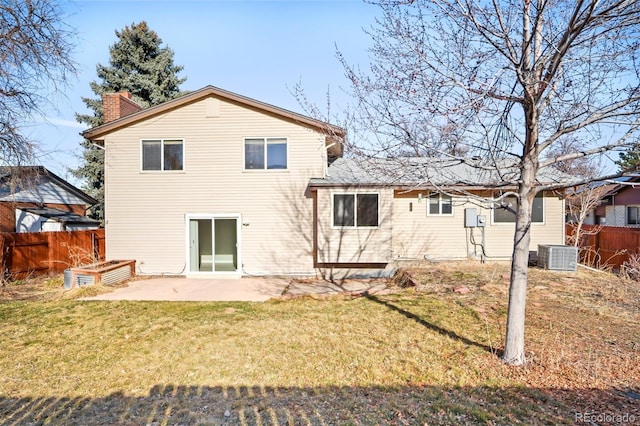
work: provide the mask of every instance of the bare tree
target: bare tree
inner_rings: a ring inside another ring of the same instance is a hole
[[[574,176],[587,183],[566,189],[566,212],[573,227],[571,234],[567,236],[567,243],[574,246],[589,250],[589,247],[580,247],[584,236],[598,234],[600,227],[595,228],[583,233],[585,223],[589,214],[595,214],[595,210],[600,206],[602,199],[610,189],[610,185],[605,185],[596,181],[604,174],[602,166],[591,156],[572,158],[565,161],[560,161],[553,164],[554,168],[568,175]],[[555,158],[567,156],[582,149],[580,141],[574,138],[564,138],[549,149],[548,157]],[[589,260],[591,256],[580,257]]]
[[[496,188],[511,188],[517,200],[505,345],[503,360],[508,364],[519,365],[525,362],[524,327],[532,203],[538,191],[557,189],[560,185],[541,184],[538,177],[554,165],[585,157],[600,157],[628,148],[638,136],[640,91],[639,82],[640,2],[633,0],[431,0],[401,1],[379,0],[381,16],[369,32],[373,42],[370,52],[371,68],[365,72],[353,66],[339,53],[356,103],[353,109],[358,126],[355,135],[351,129],[348,148],[367,157],[393,158],[406,151],[421,156],[455,159],[491,173]],[[559,154],[553,148],[570,143],[573,150]]]
[[[49,0],[0,0],[0,163],[7,165],[18,165],[30,161],[34,152],[35,144],[21,132],[20,124],[35,113],[39,112],[45,104],[49,103],[49,95],[65,87],[70,76],[75,75],[75,64],[72,58],[74,32],[64,24],[64,14],[57,2]]]
[[[600,229],[591,230],[586,234],[583,233],[585,223],[589,214],[595,214],[595,210],[600,206],[604,195],[612,189],[609,185],[602,185],[596,186],[583,185],[570,189],[567,198],[567,210],[574,227],[571,235],[567,235],[568,243],[579,248],[583,235],[595,235]]]

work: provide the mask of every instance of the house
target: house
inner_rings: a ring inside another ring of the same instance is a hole
[[[311,180],[310,187],[316,194],[317,211],[316,215],[317,261],[320,266],[329,266],[339,263],[351,267],[363,264],[382,266],[391,262],[456,260],[469,258],[507,260],[512,256],[515,213],[486,200],[501,197],[505,206],[515,206],[515,198],[507,193],[515,188],[503,187],[496,189],[497,171],[478,168],[477,159],[469,161],[408,158],[368,161],[344,159],[336,160],[328,169],[328,175],[323,178]],[[547,191],[538,194],[533,203],[530,251],[537,251],[537,244],[564,244],[564,201],[562,193]],[[560,184],[565,177],[548,169],[539,175],[539,180],[551,185]]]
[[[628,226],[635,227],[640,225],[640,176],[628,176],[621,179],[616,183],[609,183],[596,188],[594,196],[596,196],[600,199],[599,206],[588,213],[585,220],[585,225]]]
[[[86,213],[89,208],[97,203],[95,199],[42,166],[1,166],[0,171],[0,232],[29,232],[52,231],[86,229],[97,229],[101,223],[86,217]]]
[[[209,86],[171,101],[144,110],[133,105],[128,94],[104,94],[105,124],[83,132],[83,136],[105,147],[105,205],[107,258],[135,259],[140,274],[212,275],[312,275],[326,267],[384,267],[396,261],[477,257],[509,258],[513,237],[513,213],[475,202],[472,194],[498,194],[475,175],[471,166],[449,164],[450,178],[438,184],[467,188],[465,197],[448,195],[425,183],[424,175],[411,179],[396,177],[389,166],[378,174],[364,171],[356,161],[341,158],[344,129],[218,88]],[[531,248],[539,243],[560,244],[564,243],[564,199],[550,191],[536,198]],[[422,173],[442,172],[442,165],[428,165],[415,160]],[[464,182],[455,176],[465,176]]]

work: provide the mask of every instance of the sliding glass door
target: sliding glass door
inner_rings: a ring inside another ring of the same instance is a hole
[[[228,272],[235,273],[240,272],[238,254],[239,217],[219,216],[199,216],[188,216],[189,252],[189,272]]]

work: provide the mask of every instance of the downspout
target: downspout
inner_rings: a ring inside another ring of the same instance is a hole
[[[394,256],[394,250],[393,245],[394,241],[393,234],[393,211],[395,199],[395,192],[392,186],[390,189],[390,197],[389,204],[390,202],[389,211],[389,252],[388,256],[389,256],[387,264],[392,263]]]
[[[566,218],[565,216],[565,221],[563,221],[562,226],[562,241],[565,246],[567,242],[566,235]],[[562,212],[566,214],[566,201],[563,197],[562,202]]]

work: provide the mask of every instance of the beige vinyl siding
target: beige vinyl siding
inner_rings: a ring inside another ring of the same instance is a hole
[[[473,240],[479,245],[482,241],[482,230],[478,228],[472,229],[464,227],[464,208],[476,208],[478,215],[486,215],[485,240],[486,255],[490,257],[508,258],[512,255],[514,224],[492,224],[492,210],[468,202],[461,198],[453,198],[453,215],[448,216],[427,215],[428,203],[428,192],[422,191],[423,199],[419,201],[419,191],[406,192],[396,191],[394,195],[393,218],[393,256],[395,260],[424,260],[462,259],[481,255],[480,245],[473,246]],[[543,224],[534,223],[532,227],[530,250],[537,251],[537,244],[564,244],[564,201],[550,194],[544,194],[544,210],[545,220]]]
[[[392,190],[380,188],[318,188],[317,193],[318,214],[317,229],[318,246],[317,259],[318,263],[387,263],[391,257],[391,224]],[[332,195],[345,193],[353,194],[364,193],[379,193],[379,210],[378,215],[379,227],[334,227],[332,220]]]
[[[313,273],[312,238],[312,200],[305,195],[309,177],[323,177],[325,163],[324,136],[303,126],[261,112],[228,102],[220,101],[214,115],[204,99],[112,133],[105,137],[106,153],[106,213],[107,257],[111,259],[136,259],[141,273],[184,273],[188,254],[186,214],[240,214],[242,223],[240,234],[243,271],[248,274]],[[286,137],[288,142],[288,170],[243,170],[244,137]],[[180,139],[184,140],[184,170],[176,172],[141,172],[140,139]]]
[[[467,237],[464,226],[464,209],[455,198],[453,202],[452,215],[428,215],[429,200],[427,191],[415,192],[396,191],[394,195],[393,222],[393,255],[395,260],[410,260],[462,258],[466,258],[468,250]],[[423,195],[422,199],[418,197],[419,192]]]
[[[544,193],[544,223],[532,223],[531,228],[531,232],[530,251],[537,251],[538,244],[553,244],[555,245],[564,244],[565,226],[564,222],[565,216],[564,205],[564,200],[550,193]],[[508,257],[512,256],[513,240],[516,225],[513,224],[493,224],[490,210],[487,214],[486,244],[487,256],[493,256]]]

